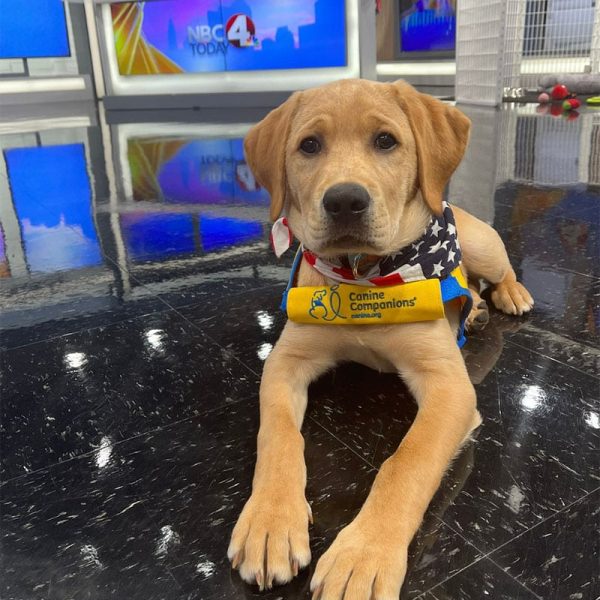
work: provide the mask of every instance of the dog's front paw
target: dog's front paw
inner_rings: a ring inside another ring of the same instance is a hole
[[[331,546],[318,562],[311,584],[314,600],[397,600],[406,573],[407,561],[407,546],[389,536],[367,526],[359,524],[355,521],[341,531]]]
[[[492,302],[496,308],[507,314],[518,315],[522,315],[528,312],[533,308],[534,300],[528,291],[522,284],[517,281],[504,281],[494,286],[491,295]]]
[[[239,569],[240,575],[246,582],[258,585],[261,590],[271,588],[274,583],[282,584],[288,582],[297,575],[299,570],[309,564],[311,559],[308,530],[309,521],[312,521],[311,510],[303,495],[283,497],[279,494],[267,492],[253,493],[246,504],[234,528],[228,551],[228,556],[234,569]]]

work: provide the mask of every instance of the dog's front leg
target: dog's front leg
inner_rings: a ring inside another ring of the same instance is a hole
[[[325,344],[317,344],[318,336],[303,335],[302,326],[289,322],[265,364],[260,389],[260,426],[257,443],[257,459],[251,497],[247,502],[233,531],[228,554],[234,568],[238,568],[242,578],[249,583],[257,583],[261,589],[271,587],[274,582],[286,583],[310,562],[308,524],[311,517],[310,507],[305,499],[306,471],[304,459],[304,441],[300,432],[307,402],[308,385],[334,363]]]
[[[406,571],[407,549],[423,518],[426,508],[437,489],[448,465],[472,429],[479,424],[475,395],[449,324],[444,319],[427,325],[419,324],[401,326],[388,335],[381,345],[406,381],[418,402],[419,410],[413,424],[396,452],[384,462],[376,478],[369,496],[355,520],[340,532],[331,546],[318,562],[311,586],[318,600],[397,600]]]

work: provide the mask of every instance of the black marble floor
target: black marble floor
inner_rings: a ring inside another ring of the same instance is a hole
[[[38,131],[17,124],[0,136],[0,456],[0,599],[13,600],[85,598],[234,600],[238,598],[309,599],[310,568],[289,585],[263,594],[243,583],[225,559],[230,531],[250,491],[258,420],[258,385],[262,366],[284,322],[277,308],[291,259],[275,260],[268,247],[267,199],[247,171],[241,152],[242,127],[180,122],[171,114],[165,123],[122,123],[111,114],[86,126],[40,122]],[[514,106],[502,111],[466,109],[474,121],[472,147],[449,189],[450,199],[494,224],[503,237],[515,269],[537,300],[528,318],[514,319],[494,313],[487,329],[471,337],[463,352],[477,393],[484,424],[452,466],[413,543],[402,598],[426,600],[596,600],[600,595],[600,405],[600,113],[586,112],[568,122]],[[362,505],[379,465],[395,449],[415,417],[416,407],[400,379],[346,364],[312,385],[305,427],[308,497],[316,520],[311,529],[312,555],[317,558]]]

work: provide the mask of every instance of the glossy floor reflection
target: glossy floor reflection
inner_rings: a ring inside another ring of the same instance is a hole
[[[238,598],[309,599],[310,568],[288,586],[261,594],[231,571],[225,556],[229,533],[250,490],[258,419],[258,385],[262,367],[285,321],[277,308],[291,259],[276,260],[268,248],[268,198],[247,169],[242,152],[243,126],[181,122],[171,113],[164,123],[138,123],[108,114],[87,126],[39,122],[37,131],[15,125],[0,137],[0,531],[2,535],[0,599],[100,598],[233,600]],[[529,318],[513,319],[494,313],[487,328],[470,339],[463,352],[485,422],[451,468],[412,546],[403,598],[427,600],[594,600],[599,597],[600,453],[600,112],[587,111],[571,121],[536,114],[527,106],[496,111],[465,108],[475,125],[468,155],[448,188],[449,198],[495,226],[502,235],[515,268],[537,300]],[[399,445],[417,410],[401,380],[345,364],[312,385],[305,428],[308,494],[316,519],[311,531],[313,556],[318,557],[361,507],[379,465]]]

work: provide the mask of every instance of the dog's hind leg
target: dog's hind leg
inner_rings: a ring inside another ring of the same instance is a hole
[[[510,263],[503,243],[499,235],[492,227],[461,209],[453,206],[459,240],[463,255],[463,265],[470,279],[483,278],[492,285],[491,299],[496,308],[507,314],[521,315],[530,311],[534,303],[533,299],[525,287],[517,280],[516,275]]]
[[[469,281],[469,289],[471,293],[473,304],[472,308],[466,320],[466,325],[467,331],[473,332],[482,330],[489,322],[489,311],[487,303],[480,295],[479,285],[478,284],[479,280],[474,281]]]

